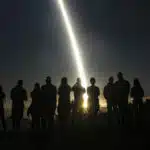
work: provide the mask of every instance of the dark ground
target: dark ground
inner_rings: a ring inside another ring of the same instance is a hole
[[[133,149],[137,148],[141,149],[145,149],[146,146],[149,146],[150,140],[150,134],[149,125],[147,124],[142,124],[138,127],[134,127],[130,125],[122,126],[116,124],[118,123],[114,123],[113,126],[109,126],[108,127],[106,114],[101,114],[97,119],[93,120],[86,120],[78,121],[73,125],[69,125],[64,129],[60,130],[59,125],[57,122],[55,125],[53,131],[39,132],[34,132],[29,129],[29,121],[27,120],[23,120],[22,124],[22,128],[20,132],[14,132],[10,130],[9,129],[7,133],[5,133],[1,131],[0,134],[0,149],[35,149],[39,149],[43,150],[48,149]],[[8,124],[10,124],[10,120],[7,120]]]

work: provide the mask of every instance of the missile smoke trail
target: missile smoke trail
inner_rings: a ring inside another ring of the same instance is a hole
[[[69,16],[66,8],[64,2],[64,0],[57,0],[57,3],[61,12],[65,25],[69,38],[69,39],[71,43],[72,48],[75,60],[77,67],[77,68],[79,75],[80,79],[81,77],[83,87],[87,88],[87,82],[84,68],[82,60],[80,53],[81,50],[80,49],[77,43],[76,37],[74,31],[73,32],[73,27],[69,18]],[[84,107],[87,107],[87,95],[84,95]]]

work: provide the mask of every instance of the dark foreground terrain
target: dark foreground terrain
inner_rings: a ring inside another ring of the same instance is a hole
[[[22,128],[20,132],[16,132],[9,130],[5,133],[2,130],[0,133],[0,149],[17,149],[21,150],[34,149],[39,149],[43,150],[48,149],[107,149],[144,149],[150,145],[150,132],[148,124],[144,124],[138,127],[134,127],[130,125],[122,126],[115,123],[111,126],[108,127],[106,114],[102,114],[94,120],[86,120],[78,121],[72,125],[71,123],[67,125],[67,127],[62,129],[57,122],[52,130],[43,132],[44,131],[32,131],[28,128],[29,126],[29,120],[23,120],[22,124]],[[7,120],[8,124],[10,125],[10,120]]]

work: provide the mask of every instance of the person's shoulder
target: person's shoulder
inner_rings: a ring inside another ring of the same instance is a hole
[[[125,80],[124,79],[124,83],[129,85],[130,84],[129,81]]]
[[[54,88],[56,88],[56,86],[54,85],[51,86]]]
[[[81,89],[85,91],[86,90],[85,87],[81,87],[83,88]]]
[[[131,89],[132,91],[135,90],[136,87],[133,86]]]
[[[87,89],[90,89],[91,86],[88,86]]]
[[[72,86],[72,90],[75,91],[77,87],[76,84]]]
[[[36,90],[33,90],[29,93],[33,94],[35,91]]]
[[[72,87],[72,88],[76,88],[77,86],[75,83]]]
[[[14,86],[11,90],[11,91],[15,91],[17,88],[17,86]]]
[[[94,87],[98,90],[101,89],[97,86]]]
[[[1,92],[0,95],[3,97],[5,97],[5,93],[3,92]]]
[[[91,87],[92,86],[88,86],[87,89],[87,91],[90,91]]]
[[[105,92],[107,88],[107,85],[105,85],[103,91]]]
[[[62,87],[61,84],[58,88],[59,91]]]
[[[16,86],[11,89],[11,93],[15,93],[18,92],[18,87]]]
[[[34,90],[30,92],[31,99],[33,97],[35,93]]]
[[[92,86],[88,86],[87,89],[91,89]]]
[[[104,87],[105,90],[108,86],[108,85],[107,83]]]
[[[117,81],[113,84],[115,85],[119,84],[119,81]]]
[[[71,86],[69,85],[67,85],[67,87],[70,91],[71,90]]]
[[[22,88],[22,91],[26,92],[26,89],[24,88]]]
[[[41,90],[45,89],[46,85],[42,85],[41,88]]]
[[[117,80],[114,84],[114,87],[120,87],[122,84],[122,82],[118,81]]]
[[[53,90],[56,90],[58,88],[56,86],[52,84],[51,86]]]

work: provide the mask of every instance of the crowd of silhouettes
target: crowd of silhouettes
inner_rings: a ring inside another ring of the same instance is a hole
[[[58,89],[53,85],[49,76],[46,79],[46,84],[41,87],[39,83],[35,83],[33,90],[30,94],[32,101],[27,111],[27,116],[32,116],[32,129],[49,129],[53,127],[56,108],[57,108],[59,121],[62,124],[66,123],[72,114],[72,120],[74,120],[83,113],[83,96],[87,90],[88,100],[88,111],[89,117],[97,117],[100,109],[99,103],[100,89],[96,85],[96,79],[92,77],[90,80],[91,85],[85,89],[82,85],[80,78],[77,78],[77,80],[73,87],[70,86],[66,77],[62,77],[60,85]],[[115,83],[113,77],[108,78],[108,84],[104,88],[103,94],[107,102],[108,124],[112,123],[114,113],[119,124],[123,124],[127,121],[128,115],[128,105],[129,95],[133,100],[133,116],[135,120],[139,117],[138,116],[142,110],[144,91],[140,84],[139,80],[136,78],[133,83],[133,86],[130,90],[130,83],[124,79],[123,75],[120,71],[117,75],[118,79]],[[15,130],[20,130],[20,125],[21,119],[23,118],[24,108],[24,101],[27,101],[27,92],[23,86],[23,80],[19,80],[14,88],[12,88],[10,96],[12,101],[12,128]],[[6,130],[6,126],[4,106],[5,92],[4,94],[2,86],[0,86],[0,116],[4,130]],[[70,97],[72,91],[74,94],[74,100],[72,105]],[[59,97],[58,100],[58,108],[57,105],[57,93]]]
[[[119,125],[120,124],[124,124],[125,120],[127,119],[128,105],[128,101],[130,89],[130,85],[128,81],[125,80],[122,73],[120,71],[117,75],[118,79],[115,83],[113,77],[110,77],[109,79],[109,83],[105,86],[104,91],[104,97],[106,98],[108,106],[108,114],[109,122],[112,117],[112,115],[111,117],[113,111],[116,112],[117,117]]]
[[[123,125],[128,122],[129,116],[130,114],[135,121],[136,121],[142,111],[143,100],[144,96],[144,91],[140,84],[139,80],[136,77],[133,82],[133,86],[130,90],[130,83],[126,80],[124,78],[122,73],[120,71],[117,75],[118,79],[115,83],[113,77],[110,77],[108,83],[104,88],[104,96],[107,101],[108,119],[108,123],[112,124],[112,120],[114,113],[117,119],[118,123]],[[129,96],[130,98],[131,96],[133,105],[132,106],[132,112],[133,113],[129,114]]]

